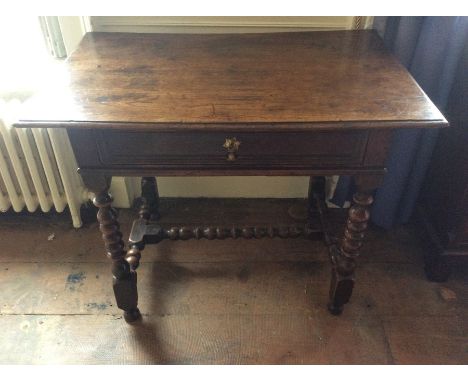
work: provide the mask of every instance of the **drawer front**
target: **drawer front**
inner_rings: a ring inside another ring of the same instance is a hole
[[[323,132],[269,133],[195,132],[131,132],[106,130],[94,132],[100,161],[104,166],[145,166],[159,168],[226,168],[301,168],[344,165],[362,165],[368,134],[365,130],[348,132],[343,131]],[[225,141],[238,142],[230,147]]]

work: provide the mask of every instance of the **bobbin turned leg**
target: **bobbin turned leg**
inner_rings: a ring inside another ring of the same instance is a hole
[[[330,251],[332,247],[336,245],[337,239],[333,234],[330,225],[328,217],[328,210],[326,202],[326,178],[322,176],[314,176],[309,178],[308,203],[308,216],[309,224],[313,225],[314,220],[318,219],[322,230],[323,241]]]
[[[159,196],[157,184],[157,181],[155,177],[143,177],[141,183],[142,194],[141,195],[142,204],[139,212],[140,218],[153,221],[158,220],[160,216],[159,211]]]
[[[324,202],[325,200],[325,181],[326,183],[325,177],[321,176],[309,176],[308,200],[308,216],[310,220],[311,216],[318,211],[319,207],[317,204],[317,199],[318,199]]]
[[[150,221],[154,221],[159,219],[159,197],[156,178],[154,177],[143,177],[141,183],[142,192],[140,209],[139,210],[139,218],[147,224]],[[145,244],[143,240],[137,243],[130,241],[128,250],[126,256],[126,260],[130,265],[132,270],[136,270],[139,265],[141,257],[141,252],[144,248]]]
[[[360,249],[362,246],[370,215],[369,208],[373,201],[372,192],[373,187],[369,186],[375,182],[367,182],[362,184],[357,184],[358,189],[353,198],[353,203],[348,212],[348,217],[343,238],[339,246],[331,248],[331,258],[333,266],[328,308],[331,313],[335,315],[341,314],[344,306],[349,300],[353,290],[355,277],[354,276],[356,265],[355,259],[359,254]]]
[[[124,317],[127,322],[132,322],[136,320],[140,317],[140,313],[137,307],[138,298],[137,291],[137,274],[131,269],[129,264],[124,258],[126,254],[124,248],[124,244],[122,240],[122,236],[117,218],[117,211],[111,207],[112,198],[105,187],[104,191],[97,192],[93,200],[94,205],[99,208],[97,216],[99,226],[105,245],[107,255],[112,261],[113,287],[117,305],[120,309],[124,310]]]

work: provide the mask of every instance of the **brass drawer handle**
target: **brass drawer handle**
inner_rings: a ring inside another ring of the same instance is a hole
[[[230,138],[226,138],[224,143],[223,146],[226,150],[227,151],[227,155],[226,159],[229,161],[235,161],[237,158],[237,153],[239,149],[241,142],[239,141],[234,137]]]

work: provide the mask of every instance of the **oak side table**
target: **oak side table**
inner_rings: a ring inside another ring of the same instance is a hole
[[[66,63],[66,78],[58,85],[30,100],[17,127],[42,128],[66,128],[85,184],[95,194],[94,203],[99,209],[98,219],[107,254],[112,261],[113,286],[118,307],[123,310],[126,321],[131,322],[141,317],[137,305],[137,269],[144,245],[166,240],[281,237],[292,238],[300,236],[323,239],[328,247],[332,266],[329,309],[334,314],[340,314],[352,293],[356,263],[367,225],[373,190],[378,186],[385,172],[385,161],[393,130],[403,128],[437,128],[447,126],[447,121],[399,62],[387,52],[375,31],[350,31],[241,34],[164,34],[88,33]],[[245,175],[309,176],[309,222],[304,226],[274,227],[163,227],[158,224],[158,194],[155,176],[189,176]],[[324,194],[324,175],[354,175],[357,188],[341,241],[334,239],[327,228]],[[133,226],[126,251],[108,189],[112,176],[141,176],[143,204]]]

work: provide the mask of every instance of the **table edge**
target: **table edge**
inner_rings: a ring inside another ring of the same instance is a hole
[[[388,129],[411,128],[443,128],[449,126],[449,122],[444,118],[440,119],[426,120],[402,120],[396,121],[392,120],[372,121],[347,121],[313,122],[273,122],[269,123],[261,122],[250,122],[238,123],[240,122],[209,123],[173,122],[175,123],[161,122],[156,123],[148,122],[127,122],[123,121],[117,122],[87,121],[58,121],[20,120],[13,123],[13,127],[18,128],[70,128],[93,129],[132,130],[165,131],[230,131],[270,131],[274,127],[278,131],[303,131],[326,130],[359,129]]]

